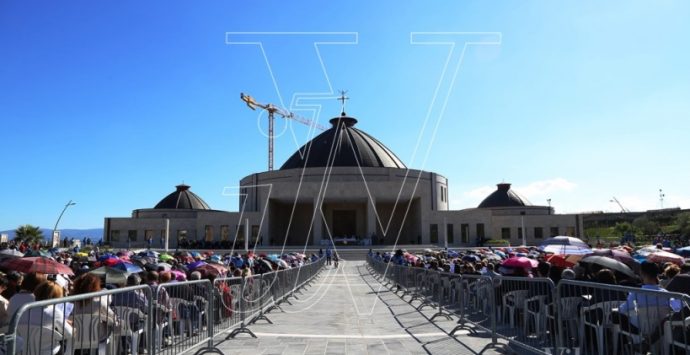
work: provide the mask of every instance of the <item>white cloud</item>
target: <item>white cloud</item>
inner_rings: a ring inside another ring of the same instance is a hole
[[[566,191],[570,191],[576,188],[576,184],[567,180],[568,179],[558,177],[553,179],[536,181],[525,185],[520,185],[512,186],[511,189],[528,200],[543,200],[543,197],[546,197],[555,192]],[[483,199],[496,190],[496,185],[484,185],[464,192],[459,196],[455,196],[451,201],[452,208],[465,208],[477,206]],[[544,205],[547,203],[538,203]]]
[[[552,193],[562,191],[570,191],[576,188],[576,184],[563,178],[554,178],[556,179],[545,180],[532,182],[525,186],[516,186],[512,187],[516,192],[528,198],[545,196]]]

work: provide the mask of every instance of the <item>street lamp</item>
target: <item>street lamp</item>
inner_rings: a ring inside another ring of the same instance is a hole
[[[64,206],[64,207],[57,220],[53,230],[52,241],[53,247],[56,247],[56,244],[59,244],[59,236],[56,237],[57,228],[60,221],[67,208],[71,206],[76,205],[76,203],[71,200]]]
[[[551,198],[548,198],[547,201],[549,208],[549,213],[548,213],[550,216],[551,212],[551,200],[552,202]]]

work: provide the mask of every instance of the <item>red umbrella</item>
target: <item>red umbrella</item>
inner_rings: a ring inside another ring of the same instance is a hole
[[[208,275],[212,275],[216,276],[216,277],[220,275],[220,271],[216,268],[209,265],[210,264],[206,264],[196,268],[195,271],[197,271],[201,273],[204,277]]]
[[[52,259],[45,257],[27,257],[21,258],[7,259],[0,264],[3,268],[20,272],[27,273],[58,274],[74,275],[72,269],[66,265],[57,262]]]
[[[117,258],[108,258],[102,261],[102,263],[103,265],[110,266],[112,267],[121,262],[121,260]]]
[[[553,266],[561,268],[569,268],[575,265],[579,260],[583,258],[583,255],[564,255],[554,254],[547,257],[546,260],[548,262]]]
[[[512,257],[505,260],[501,265],[506,267],[510,267],[528,269],[536,268],[538,265],[538,260],[532,259],[525,257]]]
[[[660,263],[669,262],[674,263],[682,266],[684,262],[684,258],[679,255],[675,254],[665,251],[661,251],[654,252],[648,255],[647,260],[651,262]]]

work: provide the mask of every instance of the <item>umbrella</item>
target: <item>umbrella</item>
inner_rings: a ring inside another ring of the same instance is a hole
[[[573,266],[580,260],[583,258],[583,255],[566,255],[554,254],[549,256],[544,259],[553,266],[561,268],[569,268]]]
[[[0,265],[6,269],[26,273],[58,274],[74,275],[74,274],[71,268],[66,265],[59,263],[52,259],[44,257],[26,257],[22,258],[13,258],[4,260]]]
[[[188,269],[191,270],[193,270],[199,267],[207,264],[206,262],[202,261],[197,261],[188,265]]]
[[[542,247],[541,246],[542,251],[546,253],[550,253],[562,255],[587,255],[592,253],[592,250],[588,248],[572,245],[547,245]]]
[[[564,236],[558,236],[547,239],[540,244],[540,249],[548,245],[569,245],[578,246],[584,248],[589,248],[589,246],[579,238]]]
[[[164,262],[169,261],[174,259],[174,257],[168,254],[161,254],[158,259]]]
[[[501,265],[507,267],[512,267],[528,269],[536,268],[538,265],[538,260],[531,259],[524,257],[512,257],[505,260]]]
[[[123,262],[122,261],[112,266],[113,268],[117,269],[122,270],[129,273],[138,273],[143,271],[144,270],[140,267],[131,263]]]
[[[4,249],[0,251],[0,258],[17,257],[21,257],[25,255],[19,251],[15,249]]]
[[[221,273],[223,273],[227,272],[227,268],[219,264],[214,263],[210,263],[206,266],[212,267],[216,269]]]
[[[216,276],[216,277],[220,275],[220,271],[217,269],[207,264],[206,265],[202,265],[195,269],[195,271],[201,272],[202,276],[212,275]]]
[[[593,249],[593,255],[603,256],[615,259],[625,264],[633,270],[639,270],[639,264],[629,253],[624,250],[618,249]]]
[[[273,266],[271,262],[266,259],[259,259],[259,262],[263,263],[267,268],[267,270],[272,270],[273,268]]]
[[[102,264],[108,266],[114,266],[119,263],[121,262],[121,260],[115,257],[111,257],[103,260],[101,260]]]
[[[103,266],[93,270],[89,272],[89,273],[104,277],[105,277],[105,283],[110,284],[126,284],[127,278],[130,274],[125,271],[112,267],[107,266]]]
[[[98,257],[98,261],[102,262],[110,258],[117,258],[116,256],[111,253],[106,253]]]
[[[655,246],[651,245],[653,246],[649,246],[643,247],[637,250],[636,253],[645,257],[652,253],[654,253],[660,251],[670,251],[670,249],[668,248],[660,249]]]
[[[676,249],[676,254],[686,257],[690,256],[690,246],[686,246],[686,247]]]
[[[138,253],[137,255],[145,257],[150,257],[157,258],[159,254],[158,253],[154,251],[149,250],[147,251],[143,251]]]
[[[684,265],[684,259],[682,256],[665,251],[658,251],[653,253],[652,253],[647,256],[647,260],[651,262],[660,263],[669,262],[674,263],[678,265]]]
[[[75,254],[75,257],[82,258],[88,258],[89,255],[87,253],[83,252],[79,252]]]
[[[52,255],[51,254],[45,251],[41,250],[29,250],[22,256],[29,257],[49,257]]]
[[[472,254],[468,255],[466,255],[462,257],[462,261],[475,262],[479,261],[481,260],[479,256]]]
[[[593,264],[619,272],[631,278],[635,278],[637,277],[631,268],[625,264],[617,260],[608,257],[602,256],[590,255],[580,260],[580,263]]]
[[[171,265],[167,263],[162,262],[154,265],[156,266],[154,267],[158,268],[162,268],[166,271],[170,271],[172,268],[172,266]]]

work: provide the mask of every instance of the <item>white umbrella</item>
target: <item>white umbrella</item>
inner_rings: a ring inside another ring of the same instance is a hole
[[[561,255],[587,255],[593,253],[591,249],[578,246],[570,245],[547,245],[541,249],[546,253],[551,253]]]

